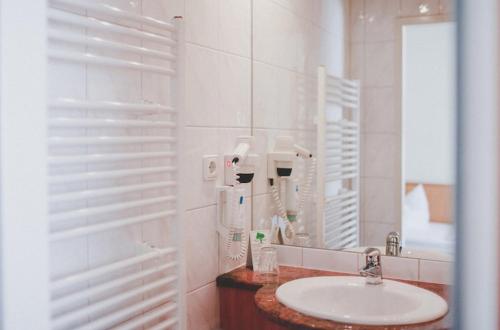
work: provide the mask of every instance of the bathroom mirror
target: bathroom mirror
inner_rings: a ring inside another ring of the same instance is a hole
[[[253,25],[253,41],[252,132],[255,137],[257,152],[262,156],[252,186],[252,229],[271,230],[271,235],[281,226],[276,241],[280,244],[361,252],[368,246],[376,246],[385,252],[388,233],[395,232],[390,240],[403,247],[395,255],[436,260],[451,260],[454,242],[453,218],[455,93],[455,28],[447,1],[424,3],[417,1],[344,1],[328,1],[317,13],[303,13],[314,18],[296,22],[296,16],[283,13],[299,9],[277,4],[272,1],[257,1],[253,9],[267,14],[257,15]],[[335,19],[320,27],[314,21],[321,18],[321,10],[336,11]],[[293,235],[286,236],[288,226],[292,227]],[[285,213],[287,221],[280,220]]]

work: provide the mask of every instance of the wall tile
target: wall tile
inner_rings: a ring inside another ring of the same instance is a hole
[[[228,127],[251,127],[251,63],[249,59],[221,53],[218,56],[218,63],[219,73],[218,77],[219,99],[219,126]]]
[[[395,23],[395,17],[397,16],[399,9],[399,0],[370,0],[365,2],[365,40],[371,42],[385,41],[394,39]]]
[[[187,284],[187,292],[191,291],[213,282],[218,274],[218,239],[216,229],[216,206],[212,206],[185,212],[184,220],[184,240],[186,264]]]
[[[323,29],[328,30],[328,22],[325,22],[324,17],[327,17],[329,14],[329,10],[325,10],[325,3],[327,7],[327,4],[332,1],[327,0],[323,0],[315,1],[312,2],[308,0],[301,0],[307,3],[311,4],[310,16],[310,20],[314,23],[319,21],[319,27],[320,25]],[[339,0],[342,1],[344,0]]]
[[[218,132],[217,128],[186,127],[185,130],[185,136],[183,161],[184,163],[183,169],[185,173],[184,177],[186,190],[185,188],[184,204],[187,209],[197,208],[215,203],[215,190],[217,183],[216,181],[205,181],[203,178],[203,155],[218,154]],[[219,158],[217,165],[219,169],[222,169],[222,158]],[[223,174],[219,170],[219,177]]]
[[[366,177],[364,179],[362,203],[364,210],[364,220],[368,222],[387,223],[393,224],[398,222],[401,217],[397,212],[398,210],[398,203],[402,203],[398,199],[397,188],[398,186],[394,179],[374,178]]]
[[[366,19],[365,10],[365,0],[352,0],[349,2],[350,6],[350,42],[364,42],[364,32]]]
[[[301,19],[285,8],[269,0],[254,0],[253,25],[253,35],[254,59],[260,61],[294,70],[296,67],[296,58],[297,42],[299,35],[296,33],[298,25],[302,23]]]
[[[251,0],[219,0],[219,35],[220,49],[227,52],[243,56],[249,58],[251,53]]]
[[[153,0],[142,0],[142,14],[157,18],[162,19],[173,17],[179,15],[184,15],[184,0],[165,0],[161,1]]]
[[[214,330],[218,329],[220,325],[219,312],[219,303],[216,285],[215,282],[213,282],[199,289],[187,294],[186,305],[187,303],[187,330]]]
[[[186,81],[186,115],[185,121],[187,125],[196,126],[251,127],[251,67],[250,60],[240,57],[219,52],[206,48],[188,44],[186,48],[187,58]]]
[[[301,0],[269,0],[295,13],[297,12],[298,6],[298,2]]]
[[[286,9],[294,15],[299,17],[303,19],[313,21],[314,19],[318,20],[321,14],[320,13],[321,9],[322,1],[298,0],[270,0],[273,2],[282,7]]]
[[[300,124],[297,120],[298,114],[298,108],[302,102],[301,93],[298,84],[298,74],[285,69],[277,68],[277,84],[278,92],[275,96],[277,103],[277,107],[273,110],[278,112],[278,122],[273,127],[288,129],[298,129]]]
[[[434,15],[439,14],[440,8],[440,0],[429,0],[425,1],[417,0],[400,0],[400,4],[401,16],[417,16]],[[420,5],[427,5],[428,13],[420,13]]]
[[[254,98],[253,119],[254,127],[259,128],[296,128],[298,97],[297,74],[285,69],[262,63],[254,62],[253,91]]]
[[[365,44],[364,62],[365,72],[365,86],[370,87],[385,87],[392,86],[394,82],[394,42],[378,42],[376,43],[369,43]]]
[[[383,256],[381,261],[382,265],[383,276],[387,278],[401,279],[410,280],[418,280],[419,274],[419,260],[415,259],[397,257]]]
[[[316,73],[322,46],[321,37],[323,31],[318,26],[314,25],[310,22],[304,21],[301,25],[297,27],[297,40],[296,57],[297,71],[301,73],[308,73],[312,74]]]
[[[302,72],[306,74],[310,74],[315,76],[317,73],[317,68],[319,64],[326,63],[323,58],[326,56],[325,51],[323,46],[324,44],[322,41],[329,36],[329,32],[326,31],[313,24],[306,24],[309,28],[306,42],[304,44],[306,45],[304,69]]]
[[[391,87],[385,87],[383,88],[364,88],[362,91],[362,99],[363,113],[362,118],[363,131],[366,133],[395,133],[398,131],[396,127],[397,121],[395,99],[395,90]]]
[[[280,265],[284,265],[301,267],[302,265],[302,248],[292,246],[276,245],[278,252],[277,250],[278,256],[278,262]]]
[[[185,123],[188,125],[201,126],[217,126],[219,119],[219,90],[216,82],[219,74],[218,56],[217,52],[197,45],[186,44],[186,89],[185,93],[186,97],[185,103],[186,107]]]
[[[365,234],[364,236],[365,228],[365,209],[364,207],[360,207],[359,226],[359,244],[362,245],[365,243]],[[364,182],[365,178],[362,177],[360,181],[360,186],[361,194],[360,199],[361,197],[360,205],[362,205],[362,201],[364,197],[364,191],[363,193],[364,187]]]
[[[219,44],[218,39],[219,0],[185,0],[186,16],[186,41],[217,49]]]
[[[350,43],[350,68],[349,72],[350,78],[356,80],[360,80],[361,86],[365,85],[364,77],[365,77],[364,53],[365,45],[362,43]]]
[[[278,69],[270,65],[254,61],[253,72],[253,126],[257,128],[270,128],[276,126],[278,122],[277,100],[278,86],[277,87],[278,79]]]
[[[365,134],[363,138],[364,145],[363,146],[364,161],[363,168],[363,175],[367,176],[385,178],[396,178],[396,165],[397,157],[400,157],[400,152],[397,148],[398,144],[396,140],[399,137],[389,134]]]
[[[310,268],[350,273],[358,273],[358,254],[339,251],[303,248],[303,266],[306,268]]]
[[[452,273],[453,275],[453,263],[436,261],[426,260],[420,260],[420,271],[419,280],[425,282],[439,283],[446,284],[452,284],[453,280]]]
[[[389,224],[369,222],[364,222],[364,239],[363,246],[385,246],[386,237],[388,233],[392,231],[396,231],[401,232],[401,228],[400,224]]]

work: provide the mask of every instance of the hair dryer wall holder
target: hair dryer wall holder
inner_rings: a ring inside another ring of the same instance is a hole
[[[238,186],[227,186],[217,187],[217,231],[221,239],[225,240],[226,256],[227,260],[237,261],[242,260],[246,255],[248,244],[248,234],[246,226],[246,211],[245,188]]]
[[[227,220],[227,214],[229,214],[229,205],[226,192],[233,187],[229,186],[217,186],[216,189],[216,218],[217,220],[216,229],[219,235],[224,238],[228,236],[229,232],[229,225],[226,220]]]

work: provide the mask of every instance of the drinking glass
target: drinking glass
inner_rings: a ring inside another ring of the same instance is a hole
[[[278,283],[279,269],[277,258],[277,249],[274,247],[261,247],[258,265],[258,271],[260,280],[264,283]]]
[[[304,247],[310,247],[310,235],[307,233],[296,233],[294,241],[294,245]]]

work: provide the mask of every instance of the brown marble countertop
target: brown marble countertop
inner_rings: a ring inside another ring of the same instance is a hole
[[[449,312],[443,317],[435,321],[410,325],[392,326],[371,326],[347,324],[317,318],[305,315],[289,308],[278,302],[275,293],[278,286],[286,282],[299,278],[319,276],[354,276],[349,274],[285,266],[280,266],[279,284],[264,284],[259,275],[246,267],[241,267],[225,274],[220,275],[217,279],[217,285],[221,287],[229,287],[255,291],[255,302],[260,312],[266,317],[277,323],[292,329],[314,329],[337,330],[437,330],[452,329],[452,319]],[[446,285],[411,281],[397,280],[429,290],[443,297],[445,300],[450,301],[449,298],[450,287]]]

